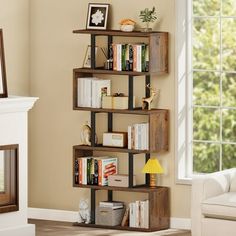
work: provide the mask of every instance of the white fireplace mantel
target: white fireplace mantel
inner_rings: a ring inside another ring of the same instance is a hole
[[[19,145],[19,166],[18,164],[19,172],[19,211],[12,212],[0,214],[0,235],[3,236],[35,236],[35,229],[34,225],[28,224],[27,219],[28,197],[28,132],[28,111],[31,109],[38,98],[34,97],[24,97],[10,96],[9,98],[0,98],[0,146],[4,145],[17,144]]]

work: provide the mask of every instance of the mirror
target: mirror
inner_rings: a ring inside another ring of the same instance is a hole
[[[0,29],[0,98],[6,97],[8,96],[7,91],[6,72],[5,63],[4,51],[3,36],[3,34],[2,29]]]

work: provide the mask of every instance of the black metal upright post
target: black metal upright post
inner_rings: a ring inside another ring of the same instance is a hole
[[[150,89],[146,86],[150,85],[150,80],[151,82],[150,78],[150,75],[146,75],[145,78],[145,91],[146,97],[150,97]]]
[[[133,153],[129,153],[129,167],[128,165],[129,171],[128,170],[129,176],[129,187],[132,188],[133,186],[133,156],[134,154]]]
[[[95,69],[96,67],[96,60],[95,58],[96,54],[95,56],[96,44],[96,36],[92,34],[91,35],[91,69]]]
[[[96,191],[95,189],[91,189],[91,223],[94,224],[95,224],[95,213],[96,199]]]
[[[113,191],[112,190],[108,190],[108,201],[113,201]]]
[[[150,176],[151,175],[147,174],[145,176],[145,181],[146,185],[148,185],[149,187],[150,183]],[[147,158],[145,158],[146,164],[147,162],[150,158],[150,153],[146,153],[145,157]]]
[[[133,76],[131,75],[129,75],[129,81],[128,86],[129,96],[128,101],[129,99],[129,110],[133,110],[134,106],[133,108]]]
[[[96,144],[96,114],[95,112],[91,112],[91,145],[93,148]]]
[[[108,112],[108,132],[112,132],[113,130],[113,113],[112,112]]]

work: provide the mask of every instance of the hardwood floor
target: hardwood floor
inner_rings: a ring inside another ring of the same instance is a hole
[[[39,220],[29,220],[29,223],[35,224],[36,226],[36,236],[141,236],[145,235],[152,236],[191,236],[191,232],[184,230],[177,230],[173,229],[156,232],[150,233],[137,232],[123,231],[114,230],[100,229],[91,228],[83,227],[78,227],[72,226],[72,224],[71,223],[61,222],[47,221]]]

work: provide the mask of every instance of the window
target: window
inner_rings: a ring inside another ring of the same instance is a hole
[[[178,132],[178,143],[177,147],[178,163],[178,177],[190,177],[192,173],[207,173],[229,168],[236,167],[236,29],[236,0],[177,0],[177,15],[178,19],[177,28],[177,37],[180,37],[177,42],[178,80],[178,120],[177,124]],[[181,9],[185,9],[185,14],[181,17]],[[181,27],[183,31],[181,36]],[[185,173],[180,174],[181,171]]]

